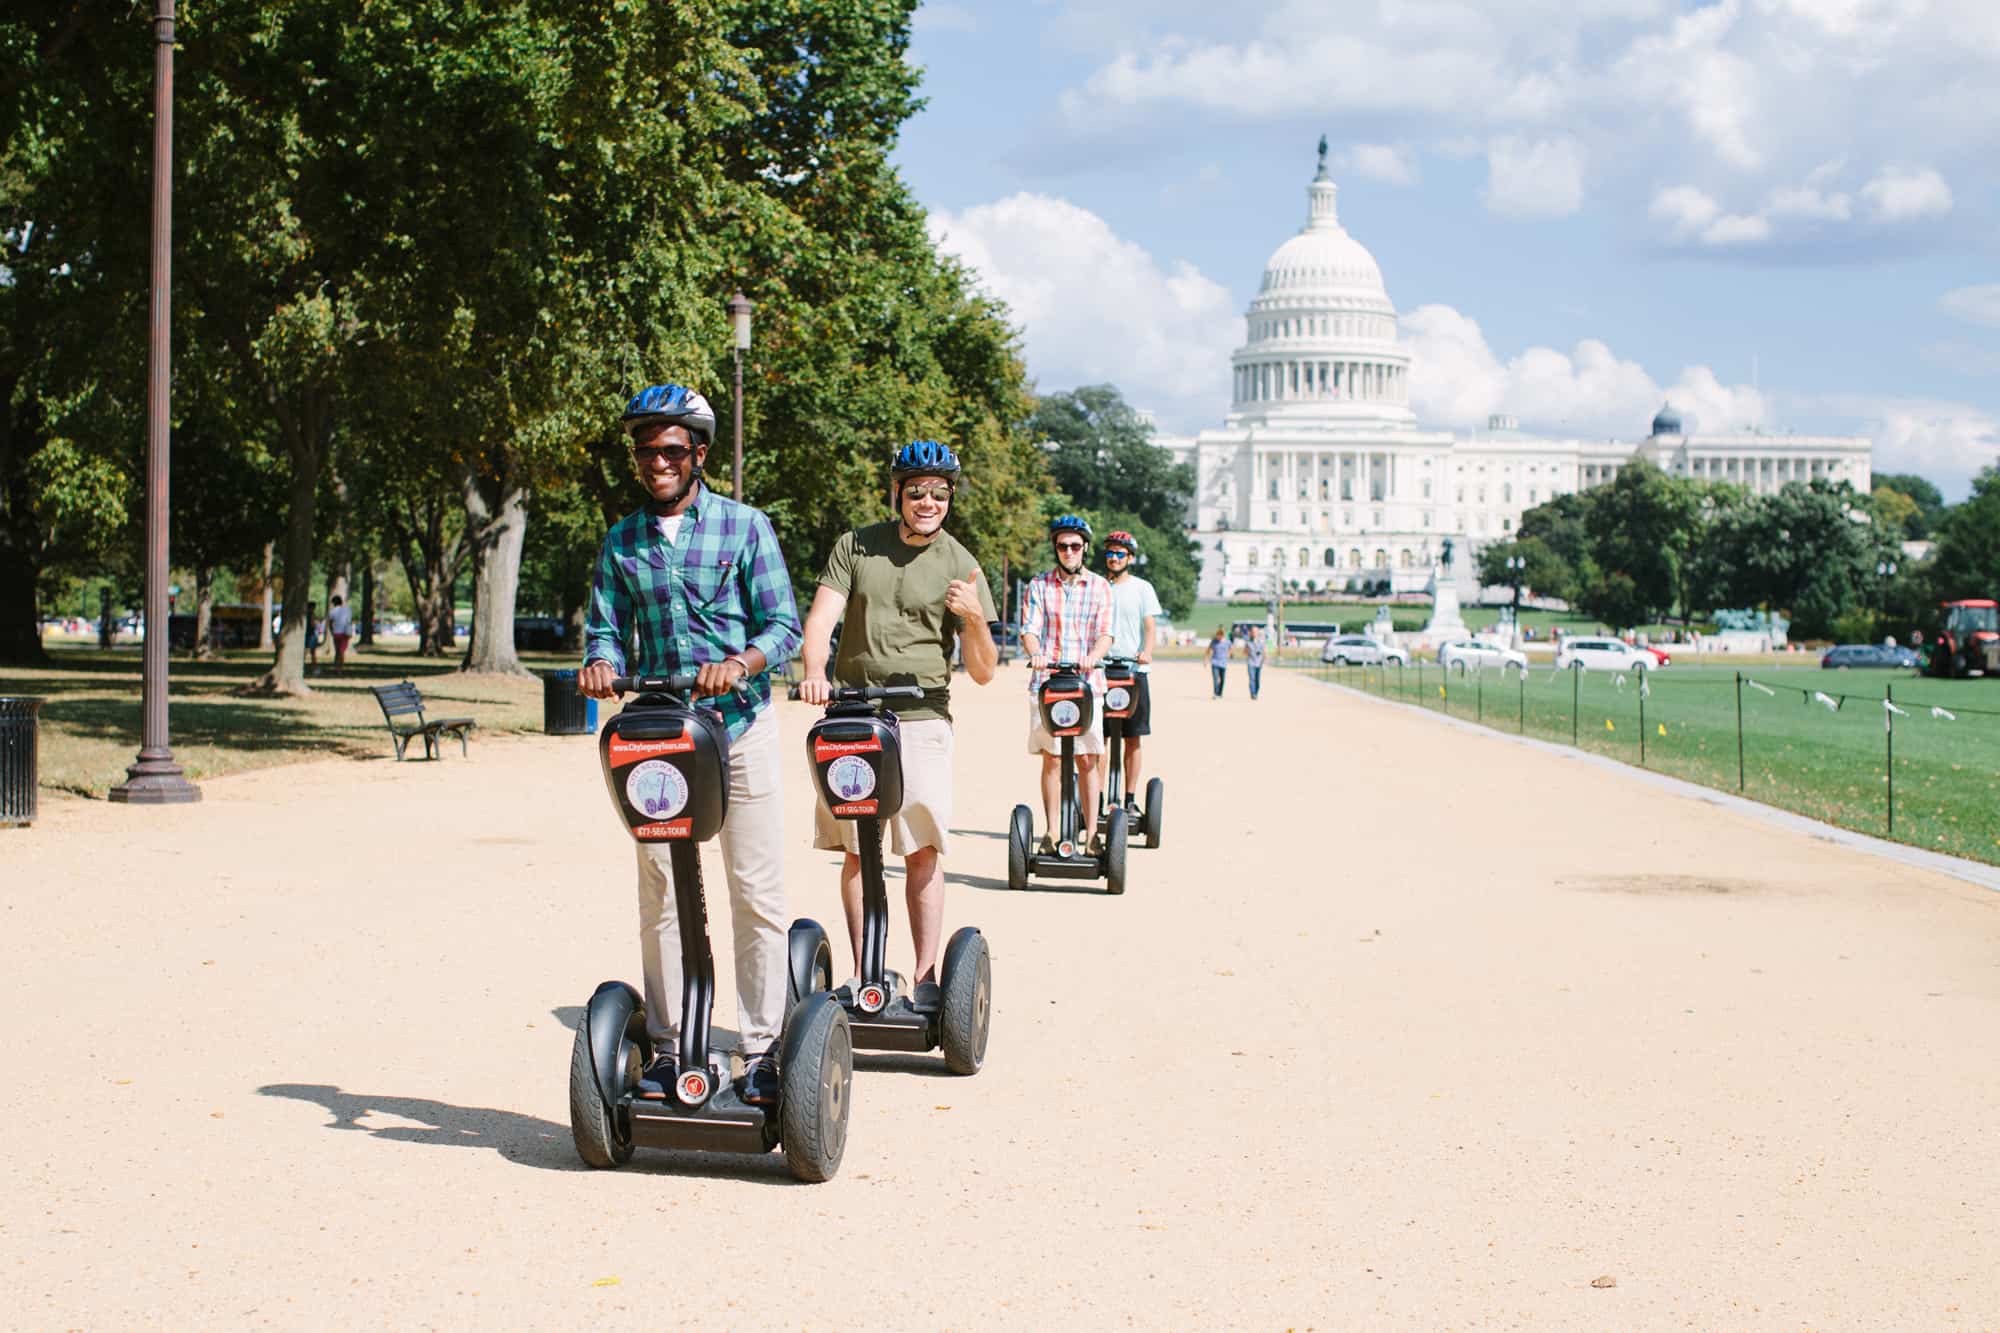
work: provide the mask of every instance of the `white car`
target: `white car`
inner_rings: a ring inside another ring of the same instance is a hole
[[[1385,662],[1407,667],[1409,663],[1408,655],[1403,649],[1394,645],[1386,645],[1365,635],[1357,634],[1331,635],[1321,650],[1321,662],[1345,665],[1377,665]]]
[[[1558,669],[1577,667],[1593,670],[1643,672],[1655,667],[1658,661],[1651,652],[1614,638],[1572,637],[1564,640],[1556,652],[1555,665]]]
[[[1529,667],[1524,653],[1495,644],[1476,640],[1460,640],[1444,643],[1438,650],[1437,661],[1448,670],[1456,666],[1459,670],[1496,669],[1503,670],[1512,669],[1525,673]]]

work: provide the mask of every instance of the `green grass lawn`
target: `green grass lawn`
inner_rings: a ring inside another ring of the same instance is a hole
[[[1755,799],[1838,825],[1989,863],[2000,863],[2000,681],[1936,681],[1902,673],[1825,671],[1814,667],[1756,666],[1743,673],[1774,692],[1746,684],[1742,691],[1742,793]],[[1676,665],[1654,674],[1648,696],[1641,699],[1637,678],[1590,671],[1577,678],[1541,665],[1521,681],[1517,673],[1443,677],[1434,663],[1404,671],[1311,667],[1326,678],[1502,729],[1556,740],[1716,788],[1736,792],[1739,783],[1736,669],[1726,667]],[[1889,760],[1883,701],[1886,690],[1909,715],[1894,717],[1894,832],[1889,834]],[[1836,697],[1837,712],[1812,698],[1814,691]],[[1954,712],[1956,721],[1932,716],[1933,705]]]
[[[410,678],[421,687],[430,715],[473,716],[481,733],[538,732],[542,724],[542,682],[534,678],[460,674],[456,657],[419,658],[412,643],[351,654],[345,676],[330,676],[331,652],[321,651],[321,670],[309,679],[315,693],[307,699],[248,698],[241,693],[269,664],[268,652],[230,652],[213,662],[195,662],[177,653],[170,665],[170,742],[175,758],[194,780],[309,758],[338,756],[391,761],[395,755],[379,707],[366,687]],[[39,785],[97,798],[123,778],[140,745],[142,661],[138,646],[109,649],[53,643],[51,667],[0,667],[0,694],[45,696],[40,715]],[[522,654],[530,669],[575,666],[568,656]]]

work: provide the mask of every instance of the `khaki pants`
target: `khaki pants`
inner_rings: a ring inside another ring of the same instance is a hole
[[[732,745],[728,813],[718,838],[730,900],[742,1054],[750,1055],[773,1046],[782,1028],[787,996],[787,921],[783,874],[783,814],[779,727],[775,709],[767,708]],[[656,1046],[665,1041],[671,1050],[678,1044],[680,1029],[673,1012],[682,1000],[683,972],[668,845],[644,842],[637,846],[640,935],[648,1032]]]
[[[899,730],[904,798],[899,812],[887,821],[890,852],[905,857],[928,846],[943,854],[948,851],[948,828],[951,820],[953,733],[951,723],[939,717],[900,722]],[[817,793],[814,848],[859,854],[859,837],[855,820],[836,820],[826,807],[823,793]]]

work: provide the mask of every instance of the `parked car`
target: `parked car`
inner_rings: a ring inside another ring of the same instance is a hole
[[[1896,669],[1916,669],[1922,664],[1919,655],[1911,648],[1899,646],[1860,644],[1835,646],[1822,655],[1820,666],[1825,669],[1875,668]]]
[[[1344,665],[1377,665],[1386,662],[1407,667],[1409,663],[1407,651],[1392,644],[1385,644],[1362,634],[1330,635],[1321,651],[1321,662]]]
[[[1459,640],[1443,643],[1438,650],[1437,661],[1447,669],[1513,669],[1525,673],[1529,667],[1524,653],[1492,643],[1476,640]]]
[[[1578,667],[1591,670],[1626,671],[1644,672],[1656,666],[1657,660],[1651,652],[1614,638],[1572,637],[1564,639],[1555,656],[1555,666],[1559,669]]]

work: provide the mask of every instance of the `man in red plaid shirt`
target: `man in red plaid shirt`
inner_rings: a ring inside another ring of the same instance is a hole
[[[1020,640],[1029,657],[1029,750],[1042,756],[1041,786],[1047,831],[1060,828],[1060,742],[1045,729],[1036,693],[1052,663],[1073,662],[1088,672],[1092,687],[1101,697],[1105,682],[1096,667],[1111,650],[1111,587],[1104,578],[1084,568],[1092,533],[1087,522],[1076,515],[1063,515],[1049,525],[1057,566],[1029,581],[1022,603]],[[1101,707],[1093,710],[1092,727],[1074,738],[1080,805],[1087,825],[1094,823],[1099,784],[1098,761],[1105,746]],[[1045,832],[1039,848],[1044,855],[1055,853],[1052,832]],[[1093,834],[1090,851],[1101,851],[1100,839]]]

